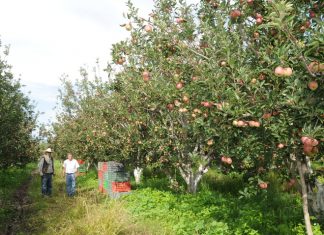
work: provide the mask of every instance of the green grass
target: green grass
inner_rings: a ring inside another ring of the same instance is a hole
[[[239,191],[244,189],[245,184],[242,176],[237,174],[224,175],[214,170],[210,170],[203,179],[200,185],[200,191],[195,195],[190,195],[183,192],[184,188],[177,192],[171,191],[167,186],[168,180],[158,175],[154,177],[150,172],[146,172],[142,186],[137,186],[137,190],[122,200],[126,201],[127,208],[134,216],[138,217],[146,223],[157,221],[174,234],[270,234],[286,235],[293,234],[304,234],[303,216],[300,196],[296,193],[291,193],[283,192],[282,185],[278,180],[275,174],[271,174],[267,177],[267,181],[270,182],[267,192],[263,191],[260,192],[254,197],[239,199]],[[315,234],[321,234],[319,225],[314,225]]]
[[[161,175],[146,173],[144,183],[130,194],[118,200],[112,200],[97,191],[97,175],[95,171],[91,171],[85,176],[77,177],[77,196],[71,199],[65,196],[65,182],[58,169],[54,180],[53,198],[41,198],[39,175],[33,178],[30,193],[33,203],[29,214],[27,223],[28,227],[21,234],[98,234],[132,234],[155,235],[210,234],[250,234],[274,234],[279,235],[304,234],[303,217],[300,196],[295,193],[282,192],[280,184],[273,175],[269,177],[270,186],[268,192],[262,192],[250,198],[239,199],[238,191],[245,187],[241,175],[233,175],[225,176],[216,171],[210,171],[200,186],[200,191],[195,195],[186,194],[182,190],[172,191],[168,186],[168,180]],[[316,235],[323,234],[317,224],[314,229]]]
[[[31,171],[35,169],[36,165],[34,164],[29,164],[22,168],[13,167],[5,170],[0,170],[0,231],[3,231],[7,221],[14,213],[15,209],[12,203],[13,196],[14,192],[18,189],[21,184],[27,180],[31,173]]]
[[[97,175],[95,171],[91,171],[85,176],[79,176],[77,179],[77,195],[73,198],[68,198],[65,193],[65,180],[61,175],[61,169],[56,161],[56,175],[53,182],[53,197],[49,198],[42,198],[40,192],[40,181],[38,176],[34,177],[30,190],[30,195],[34,203],[32,208],[29,212],[28,226],[21,234],[27,231],[30,234],[52,235],[53,234],[82,235],[95,234],[117,234],[121,235],[125,234],[162,234],[161,229],[154,226],[147,227],[147,225],[137,220],[126,210],[123,201],[110,200],[107,196],[99,193],[97,189],[98,184],[97,179]]]

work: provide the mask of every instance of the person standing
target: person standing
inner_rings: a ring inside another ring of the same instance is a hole
[[[41,158],[39,164],[39,170],[41,178],[41,189],[42,195],[43,197],[52,195],[52,178],[54,174],[54,162],[52,156],[51,157],[52,152],[51,148],[47,148],[49,149],[46,149],[44,154]]]
[[[75,195],[76,187],[76,175],[78,171],[79,165],[77,161],[78,160],[73,159],[73,155],[70,153],[67,154],[67,159],[64,161],[63,166],[63,174],[65,175],[66,179],[66,186],[67,194],[70,198],[71,197]]]

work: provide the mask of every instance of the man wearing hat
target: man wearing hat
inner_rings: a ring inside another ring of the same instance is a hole
[[[51,157],[52,152],[51,148],[47,148],[49,149],[46,149],[44,154],[41,158],[39,164],[39,170],[41,177],[41,186],[42,196],[51,196],[52,194],[52,179],[54,172],[54,162],[52,156]]]

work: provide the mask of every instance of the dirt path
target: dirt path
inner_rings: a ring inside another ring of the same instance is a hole
[[[28,190],[31,183],[33,176],[38,172],[34,171],[33,171],[31,176],[24,182],[21,185],[15,192],[13,195],[12,201],[12,205],[14,212],[11,218],[7,223],[6,230],[3,234],[6,235],[14,235],[18,233],[18,231],[24,231],[27,227],[26,225],[25,227],[26,221],[26,215],[28,211],[28,210],[32,204],[31,200],[28,194]]]

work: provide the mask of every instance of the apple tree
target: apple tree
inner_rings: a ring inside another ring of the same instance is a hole
[[[0,166],[2,170],[15,165],[22,166],[31,161],[36,157],[38,150],[38,143],[32,134],[36,127],[36,119],[37,115],[35,113],[34,108],[29,99],[21,90],[22,86],[19,80],[14,79],[14,77],[11,71],[11,67],[7,62],[7,57],[9,53],[9,47],[1,48],[1,41],[0,44],[0,48],[4,50],[0,55]]]
[[[203,1],[199,6],[187,6],[184,1],[155,1],[155,8],[147,19],[139,17],[137,11],[130,2],[125,29],[130,31],[132,37],[115,45],[113,55],[115,62],[122,67],[115,81],[125,86],[125,94],[132,99],[126,104],[131,105],[140,98],[146,101],[139,107],[138,112],[145,111],[149,118],[148,128],[157,145],[148,145],[148,147],[159,146],[151,151],[162,162],[167,162],[179,169],[188,186],[188,192],[195,192],[199,181],[214,159],[235,170],[255,173],[260,188],[265,190],[268,186],[262,179],[262,175],[273,168],[287,175],[289,165],[296,163],[299,169],[300,180],[303,190],[305,220],[309,232],[310,226],[307,209],[307,194],[304,176],[307,162],[320,159],[319,150],[321,146],[318,140],[323,139],[323,89],[322,85],[323,65],[322,61],[323,27],[322,2],[316,1]]]

